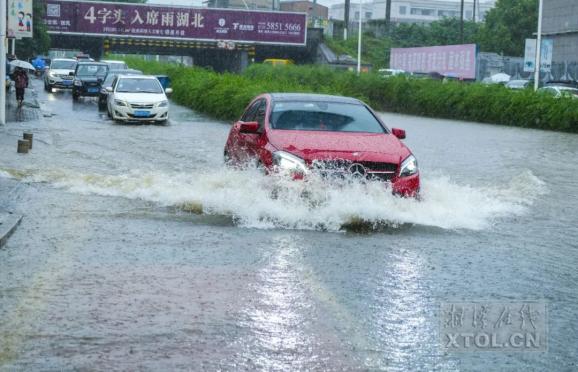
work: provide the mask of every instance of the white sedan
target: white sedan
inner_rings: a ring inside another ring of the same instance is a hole
[[[109,117],[116,121],[133,122],[158,122],[163,123],[167,121],[169,117],[169,102],[166,95],[171,93],[171,88],[167,88],[166,92],[157,78],[153,76],[124,75],[120,75],[113,81],[112,86],[106,88],[108,93],[107,104],[107,109]]]

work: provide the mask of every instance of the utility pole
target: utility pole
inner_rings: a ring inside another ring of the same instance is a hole
[[[539,0],[538,24],[537,36],[536,45],[536,58],[535,63],[534,88],[535,92],[539,87],[540,74],[541,64],[541,52],[542,30],[542,20],[543,4],[543,0]]]
[[[344,24],[345,22],[344,29],[344,40],[347,40],[348,38],[348,29],[350,13],[350,0],[345,0],[344,17]]]
[[[464,4],[465,0],[461,0],[460,13],[460,36],[461,42],[463,45],[464,41]]]
[[[476,23],[476,0],[473,0],[473,22]]]
[[[386,0],[386,7],[385,22],[385,26],[386,34],[389,34],[390,32],[391,24],[390,26],[391,18],[391,6],[392,0]]]
[[[359,0],[359,20],[358,41],[358,52],[357,71],[358,76],[361,72],[361,65],[362,37],[362,31],[363,9],[363,1]]]
[[[0,81],[4,86],[6,77],[6,33],[7,27],[6,23],[7,19],[7,4],[6,0],[0,0]],[[0,90],[0,125],[4,125],[6,121],[5,119],[6,97],[6,90],[3,86]]]
[[[317,11],[316,13],[317,7],[317,0],[313,0],[313,6],[311,14],[311,17],[313,21],[313,27],[317,27],[316,21],[317,17]]]

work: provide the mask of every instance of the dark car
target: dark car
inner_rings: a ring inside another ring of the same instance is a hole
[[[109,67],[106,63],[92,62],[79,62],[76,67],[74,74],[74,78],[72,96],[74,100],[78,100],[79,97],[88,96],[96,97],[99,96],[102,84],[109,71]]]

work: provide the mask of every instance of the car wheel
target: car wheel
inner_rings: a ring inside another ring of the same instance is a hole
[[[52,93],[52,86],[48,84],[45,84],[44,87],[46,92]]]
[[[108,106],[107,107],[107,116],[112,119],[112,114]]]
[[[72,96],[72,97],[74,101],[78,101],[79,99],[79,95],[77,93],[73,93]]]

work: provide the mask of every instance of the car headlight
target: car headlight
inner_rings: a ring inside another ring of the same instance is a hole
[[[52,78],[56,77],[56,74],[54,72],[50,71],[48,74],[48,76]]]
[[[284,151],[277,151],[272,154],[273,156],[273,164],[276,169],[283,172],[286,172],[292,175],[306,175],[309,171],[303,159]]]
[[[126,102],[125,102],[121,100],[115,99],[115,104],[118,106],[127,106]]]
[[[156,105],[159,107],[167,107],[168,105],[168,101],[164,100],[166,101],[162,101]]]
[[[416,159],[413,155],[409,155],[401,164],[399,176],[401,177],[405,177],[413,175],[417,173],[418,171],[418,164]]]
[[[80,87],[82,86],[82,81],[78,80],[74,80],[74,85]]]

